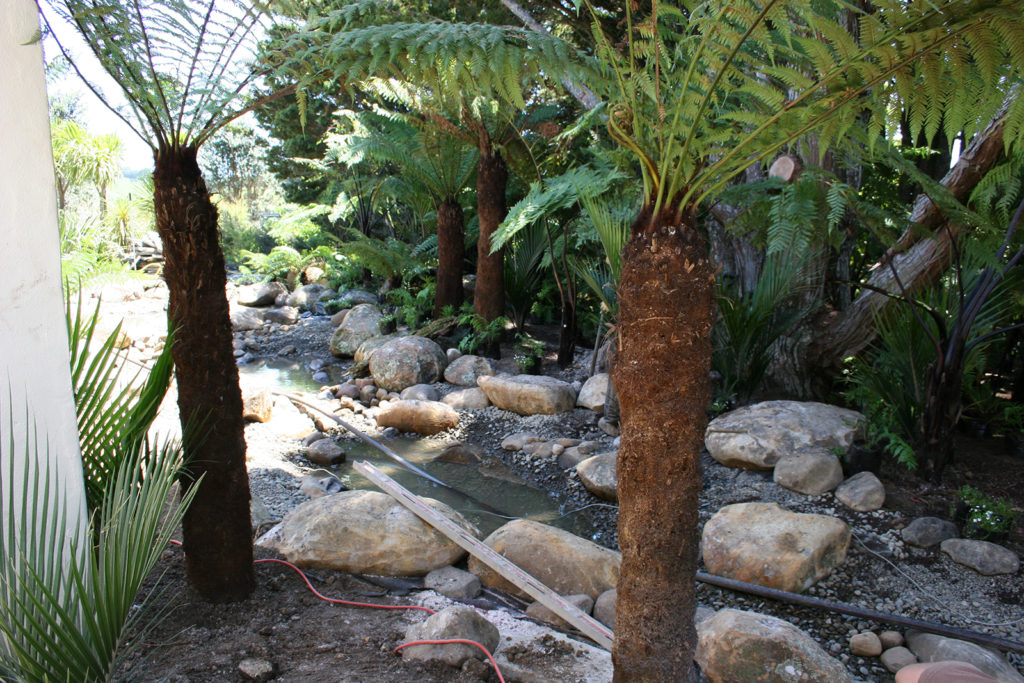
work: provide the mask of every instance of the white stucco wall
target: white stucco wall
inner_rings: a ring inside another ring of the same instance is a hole
[[[19,465],[24,462],[26,432],[34,429],[51,456],[50,467],[67,494],[71,514],[78,507],[84,519],[84,499],[76,420],[68,362],[69,356],[61,287],[56,198],[41,44],[24,45],[37,33],[38,20],[33,0],[2,0],[0,15],[0,149],[0,283],[5,294],[0,316],[0,426],[6,427],[11,410],[15,421],[11,433],[0,434],[0,477],[8,478],[10,457]],[[10,482],[3,481],[4,492],[11,492]],[[16,442],[11,453],[11,434]],[[30,407],[26,425],[26,404]],[[21,477],[15,476],[15,488]]]

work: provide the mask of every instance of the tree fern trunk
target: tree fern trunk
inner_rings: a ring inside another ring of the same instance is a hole
[[[696,230],[694,213],[667,210],[653,217],[645,208],[632,227],[632,237],[624,250],[620,294],[619,340],[612,374],[621,409],[622,442],[618,457],[619,541],[622,552],[613,655],[616,681],[689,681],[692,676],[696,634],[693,624],[698,542],[698,498],[701,482],[700,459],[709,400],[710,330],[713,322],[714,274],[704,242]]]
[[[165,261],[164,274],[169,290],[168,324],[177,330],[173,351],[180,413],[191,477],[205,476],[182,524],[189,580],[203,598],[213,603],[245,599],[255,588],[249,504],[250,496],[246,466],[241,397],[232,346],[232,335],[225,291],[225,265],[218,241],[217,216],[197,163],[195,148],[161,149],[156,155],[154,179],[154,204],[157,228],[164,245]]]
[[[478,241],[477,274],[474,296],[474,311],[488,322],[504,315],[505,303],[503,269],[504,248],[491,255],[491,236],[497,229],[507,212],[505,195],[508,176],[507,166],[499,153],[489,145],[481,151],[478,165],[477,192],[479,233]],[[496,341],[486,351],[487,355],[496,356],[498,352]]]
[[[439,260],[433,314],[435,318],[440,317],[443,307],[450,306],[457,310],[461,306],[464,296],[462,281],[462,268],[465,255],[464,234],[464,221],[462,208],[454,197],[446,197],[439,207],[437,216],[438,256]]]

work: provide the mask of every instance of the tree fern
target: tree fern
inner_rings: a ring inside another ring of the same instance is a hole
[[[885,121],[889,105],[905,106],[913,135],[921,131],[933,136],[941,123],[949,131],[975,133],[1003,103],[1024,66],[1017,43],[1024,37],[1019,4],[1004,2],[977,3],[960,0],[874,3],[870,12],[856,14],[860,38],[855,38],[833,18],[847,6],[836,3],[798,3],[781,0],[711,0],[691,6],[685,16],[676,8],[658,3],[654,16],[633,16],[629,51],[623,52],[598,35],[602,53],[614,71],[617,103],[613,106],[608,128],[615,139],[636,154],[642,165],[646,196],[652,197],[655,213],[665,203],[689,205],[716,195],[749,164],[769,158],[791,141],[813,130],[819,139],[821,153],[849,132],[860,116]],[[1024,104],[1017,99],[1010,108],[1017,117]],[[1007,140],[1019,140],[1022,131],[1014,129]],[[639,31],[640,25],[657,29]]]
[[[268,2],[235,0],[166,0],[141,6],[116,0],[49,0],[42,16],[61,53],[70,60],[76,71],[94,93],[148,145],[198,146],[226,124],[257,104],[244,98],[249,86],[270,71],[270,65],[257,66],[258,45],[272,21]],[[61,22],[50,20],[54,16],[89,37],[86,45],[115,82],[128,85],[127,105],[120,108],[99,81],[91,78],[71,51],[71,43]]]
[[[520,231],[552,215],[556,212],[572,206],[578,202],[598,196],[607,191],[612,185],[622,181],[626,177],[621,171],[606,166],[602,167],[582,165],[571,168],[558,176],[531,183],[529,193],[511,208],[501,226],[492,238],[491,250],[495,251],[501,248]]]

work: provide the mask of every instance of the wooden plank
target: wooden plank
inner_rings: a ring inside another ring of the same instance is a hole
[[[529,595],[543,604],[605,649],[611,650],[614,635],[611,630],[576,607],[535,578],[466,531],[462,527],[424,503],[420,499],[368,462],[360,461],[353,464],[355,469],[430,525],[440,531],[461,547]]]

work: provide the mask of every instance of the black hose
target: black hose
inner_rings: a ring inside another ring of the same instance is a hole
[[[993,636],[971,631],[896,615],[892,615],[872,610],[743,582],[698,571],[697,580],[703,583],[733,591],[749,594],[798,605],[817,608],[857,617],[886,623],[972,642],[983,645],[1013,652],[1024,653],[1024,644]]]

